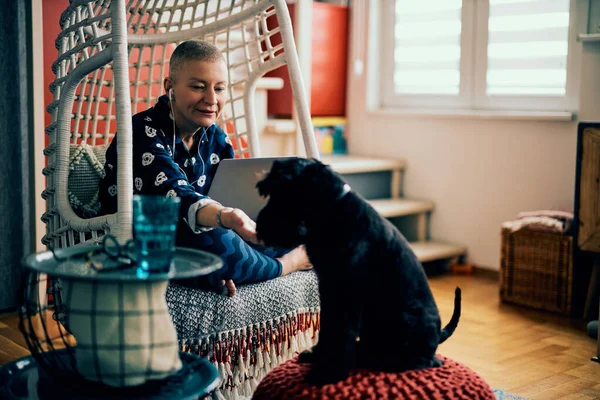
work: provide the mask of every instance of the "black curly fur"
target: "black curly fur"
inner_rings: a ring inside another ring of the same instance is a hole
[[[277,245],[289,248],[304,243],[319,280],[319,288],[321,303],[321,329],[318,344],[309,352],[302,353],[299,360],[313,363],[308,379],[315,384],[335,382],[345,378],[352,368],[366,368],[374,370],[395,371],[433,367],[442,364],[435,357],[436,348],[454,332],[460,316],[460,289],[456,288],[454,314],[448,324],[442,331],[440,317],[423,268],[404,237],[389,221],[382,217],[358,194],[352,191],[346,193],[343,179],[324,164],[314,159],[298,159],[275,162],[267,176],[256,185],[260,194],[270,198],[257,217],[257,235],[268,245]]]

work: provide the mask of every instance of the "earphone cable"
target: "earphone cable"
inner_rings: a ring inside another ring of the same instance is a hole
[[[169,103],[171,110],[171,115],[173,123],[173,136],[172,157],[175,162],[175,156],[176,134],[176,126],[175,115],[172,102],[173,89],[170,89],[169,96]],[[203,127],[203,133],[198,143],[197,152],[198,155],[202,164],[202,176],[204,176],[206,171],[205,164],[201,154],[200,149],[202,142],[202,140],[206,137],[207,133],[207,127]],[[189,182],[190,182],[189,178],[184,170],[178,165],[179,169],[183,172]],[[192,185],[198,181],[199,180],[189,183]]]

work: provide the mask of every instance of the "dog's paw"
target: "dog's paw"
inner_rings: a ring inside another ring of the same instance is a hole
[[[306,350],[298,354],[298,361],[299,363],[312,364],[314,361],[316,357],[315,358],[315,353],[311,350]]]

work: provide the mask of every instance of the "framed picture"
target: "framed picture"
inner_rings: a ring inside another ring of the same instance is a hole
[[[577,153],[576,166],[575,211],[576,231],[575,235],[577,248],[582,251],[600,253],[600,122],[580,122],[578,126]]]

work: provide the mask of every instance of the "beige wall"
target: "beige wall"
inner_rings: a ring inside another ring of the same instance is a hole
[[[364,112],[365,103],[359,98],[350,102],[349,113],[349,147],[351,153],[379,157],[402,157],[408,162],[405,177],[405,193],[407,197],[432,199],[436,205],[431,221],[431,234],[433,239],[453,241],[467,245],[469,261],[484,268],[499,269],[500,227],[502,222],[514,218],[519,211],[554,208],[572,211],[575,179],[576,122],[550,122],[418,117],[399,117],[370,115]]]
[[[43,150],[45,146],[45,134],[44,83],[43,44],[43,27],[42,0],[31,0],[32,9],[33,45],[32,53],[34,70],[33,77],[34,105],[33,103],[35,140],[34,147],[35,154],[33,158],[35,171],[35,214],[36,230],[35,241],[36,251],[40,251],[45,250],[45,246],[42,244],[41,240],[46,231],[46,227],[41,218],[46,209],[45,202],[41,196],[42,191],[46,188],[46,180],[42,173],[45,163],[45,158],[43,154]]]

